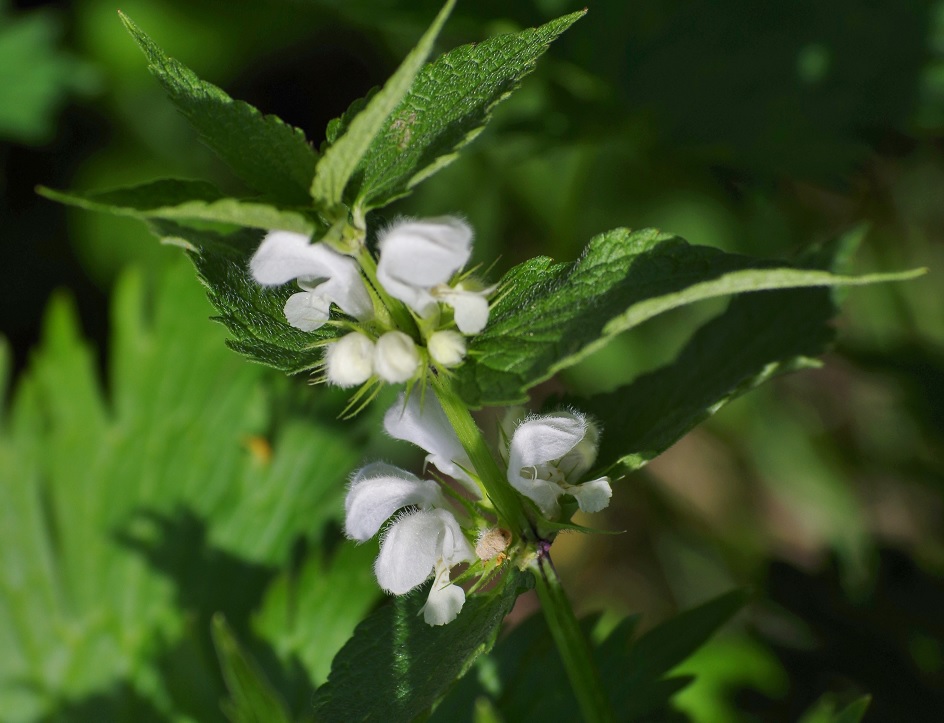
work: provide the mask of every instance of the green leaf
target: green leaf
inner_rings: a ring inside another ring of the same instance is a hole
[[[166,54],[125,15],[119,12],[122,22],[148,58],[150,70],[160,82],[173,102],[197,131],[203,140],[240,178],[251,187],[287,205],[307,205],[310,201],[308,190],[314,174],[317,157],[302,131],[286,124],[274,115],[265,115],[249,104],[233,99],[218,87],[200,79],[188,68]]]
[[[355,169],[392,112],[408,92],[413,81],[432,49],[439,32],[455,5],[455,0],[448,0],[431,25],[384,86],[351,121],[343,135],[327,149],[317,165],[316,172],[310,188],[311,198],[329,208],[341,203],[345,188]]]
[[[261,241],[258,232],[247,230],[226,234],[190,228],[168,221],[158,220],[151,224],[152,230],[165,241],[185,246],[207,291],[208,297],[219,313],[214,318],[227,326],[234,337],[226,342],[228,346],[253,360],[289,373],[296,373],[312,369],[321,362],[322,354],[317,342],[336,336],[338,332],[329,324],[313,332],[303,332],[289,325],[284,316],[284,305],[289,296],[297,291],[292,283],[275,288],[262,287],[253,280],[248,270],[249,260]]]
[[[857,699],[840,710],[837,710],[837,703],[833,695],[827,694],[822,697],[808,710],[802,716],[799,723],[860,723],[866,712],[871,702],[871,696],[867,695]]]
[[[734,591],[679,615],[633,640],[639,618],[625,618],[605,639],[594,646],[594,658],[601,673],[606,692],[618,721],[682,721],[671,705],[671,698],[690,682],[691,678],[671,674],[674,668],[693,653],[746,603],[746,593]],[[581,716],[543,615],[534,615],[516,628],[476,665],[479,675],[466,675],[433,714],[431,723],[455,723],[472,719],[469,712],[476,699],[486,698],[506,721],[545,720],[580,720]],[[588,634],[595,621],[592,617],[581,620],[581,626]]]
[[[42,341],[0,415],[0,683],[0,709],[5,720],[68,720],[221,720],[216,697],[222,694],[209,643],[209,615],[219,609],[242,637],[248,634],[251,612],[261,605],[269,583],[299,544],[321,538],[342,507],[345,478],[362,454],[356,440],[336,427],[330,410],[328,424],[319,420],[317,410],[277,401],[289,383],[283,376],[243,362],[223,347],[224,330],[205,323],[212,309],[183,259],[162,276],[154,294],[147,294],[141,273],[124,274],[115,292],[111,317],[112,338],[106,380],[101,380],[97,357],[81,335],[73,304],[57,296],[47,314]],[[292,630],[269,626],[263,637],[279,650]],[[333,607],[306,602],[307,609],[319,609],[326,627],[341,604],[334,598]],[[360,610],[371,601],[353,599],[365,586],[347,588],[348,604]],[[342,630],[352,627],[346,610],[336,617]],[[282,680],[277,665],[265,668],[272,681]],[[295,596],[308,601],[308,579]]]
[[[429,710],[476,658],[490,647],[502,621],[530,577],[509,573],[499,588],[486,595],[473,596],[467,599],[457,619],[445,626],[435,627],[427,625],[419,614],[428,593],[429,583],[408,596],[397,597],[358,625],[353,637],[336,656],[328,681],[315,694],[315,718],[324,723],[355,723],[359,721],[383,720],[392,723],[410,721]]]
[[[36,144],[50,141],[55,131],[55,115],[71,93],[88,94],[99,88],[100,78],[96,68],[56,47],[57,42],[62,34],[59,20],[53,13],[45,11],[21,13],[11,17],[0,6],[0,136],[25,143]]]
[[[254,200],[227,197],[211,184],[203,181],[164,179],[126,188],[90,193],[64,192],[42,187],[36,189],[40,194],[52,200],[95,211],[100,211],[142,219],[193,220],[214,222],[269,230],[276,229],[311,235],[321,224],[310,217],[305,210],[283,208]]]
[[[375,137],[357,167],[347,196],[355,201],[355,205],[368,209],[383,206],[408,192],[414,186],[452,161],[462,147],[471,141],[484,129],[494,107],[514,91],[524,76],[531,72],[537,60],[554,40],[586,13],[581,11],[560,18],[539,27],[491,38],[481,43],[464,45],[441,56],[420,71],[407,94],[392,113],[384,127]]]
[[[611,337],[668,310],[709,298],[751,291],[804,287],[856,285],[913,278],[924,270],[847,277],[820,270],[797,268],[787,264],[722,252],[713,248],[691,245],[679,238],[651,229],[636,231],[617,229],[593,238],[577,262],[556,264],[546,257],[536,258],[511,269],[501,281],[498,299],[493,306],[487,328],[470,343],[468,361],[456,372],[456,383],[462,397],[472,406],[514,404],[525,400],[528,389],[605,345]]]
[[[731,401],[778,374],[816,365],[815,359],[827,350],[836,335],[829,322],[838,311],[833,290],[823,288],[765,291],[736,297],[722,314],[706,323],[693,335],[672,363],[642,376],[616,391],[570,401],[613,433],[603,435],[597,463],[604,470],[620,462],[626,472],[636,470],[678,441],[683,435]],[[855,230],[808,261],[815,266],[843,268],[862,235]]]
[[[214,617],[212,630],[214,643],[229,693],[231,698],[225,702],[224,709],[228,719],[233,723],[291,723],[292,719],[285,705],[257,665],[241,648],[233,633],[227,625],[224,616],[220,614]]]

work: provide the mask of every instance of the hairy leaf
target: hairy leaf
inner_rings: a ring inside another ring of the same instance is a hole
[[[448,0],[431,25],[384,86],[370,98],[366,105],[350,122],[343,135],[328,148],[318,163],[310,191],[314,200],[330,208],[340,203],[348,181],[374,139],[383,127],[386,120],[403,98],[429,54],[442,27],[455,5],[455,0]]]
[[[688,684],[692,678],[673,675],[672,670],[695,651],[746,603],[746,594],[736,591],[719,597],[663,623],[645,634],[634,639],[638,617],[627,617],[602,641],[594,646],[593,654],[617,721],[628,723],[635,721],[684,721],[671,706],[671,697]],[[430,718],[433,723],[455,723],[471,720],[471,711],[476,700],[486,697],[504,720],[578,720],[580,716],[561,661],[542,615],[534,615],[515,629],[477,665],[483,674],[465,676]],[[581,622],[587,633],[595,621],[588,617]]]
[[[274,115],[265,115],[249,104],[233,99],[219,88],[198,78],[190,69],[167,55],[125,15],[119,12],[122,22],[148,58],[150,69],[177,107],[197,131],[204,142],[219,155],[235,174],[251,187],[287,205],[305,205],[310,201],[308,191],[314,174],[317,156],[302,131],[286,124]]]
[[[460,395],[472,406],[509,404],[524,401],[528,389],[605,345],[611,337],[668,310],[709,298],[751,291],[805,287],[855,285],[911,278],[924,271],[846,276],[723,252],[713,248],[690,245],[680,238],[651,229],[636,231],[617,229],[594,237],[578,260],[571,263],[554,263],[547,257],[535,258],[510,270],[503,279],[486,329],[471,341],[468,361],[455,374]]]
[[[36,190],[49,199],[90,210],[101,211],[143,219],[192,220],[207,221],[268,230],[276,229],[311,235],[321,224],[310,217],[309,213],[301,209],[282,208],[256,200],[227,197],[211,184],[203,181],[172,179],[163,179],[125,188],[84,194],[59,191],[42,187]]]
[[[453,160],[461,148],[476,137],[488,122],[492,109],[512,92],[552,42],[587,12],[581,11],[557,19],[537,28],[491,38],[481,43],[465,45],[448,52],[424,67],[416,77],[408,93],[388,118],[384,128],[376,136],[358,165],[348,196],[357,205],[369,208],[383,207]]]
[[[252,279],[248,269],[249,260],[260,242],[258,231],[246,230],[226,234],[190,228],[167,221],[156,221],[151,224],[154,232],[167,242],[178,243],[186,247],[201,279],[206,287],[208,297],[219,313],[215,318],[227,326],[234,337],[225,342],[233,349],[256,361],[290,373],[313,369],[321,361],[322,353],[316,343],[338,334],[329,324],[313,332],[303,332],[289,325],[284,316],[284,305],[288,297],[297,290],[292,283],[275,288],[262,287]]]
[[[429,710],[476,658],[490,647],[501,623],[528,578],[517,574],[508,574],[499,589],[487,595],[469,597],[456,620],[444,626],[434,627],[426,624],[419,613],[429,589],[429,583],[408,596],[397,597],[361,623],[352,638],[336,657],[327,683],[318,690],[315,697],[315,718],[325,723],[350,723],[379,720],[395,723],[410,721]]]

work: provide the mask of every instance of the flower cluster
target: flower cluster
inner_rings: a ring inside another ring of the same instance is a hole
[[[287,299],[283,310],[290,326],[311,333],[329,322],[332,304],[353,320],[353,330],[328,345],[324,357],[325,378],[331,383],[347,389],[375,379],[391,383],[405,383],[420,377],[426,361],[445,370],[460,365],[467,354],[465,336],[478,333],[485,327],[489,316],[488,295],[491,291],[471,279],[456,276],[470,259],[473,233],[463,220],[449,216],[422,220],[403,219],[378,234],[379,260],[374,274],[356,260],[323,242],[312,243],[306,235],[284,231],[269,232],[250,261],[250,272],[257,282],[271,287],[295,280],[301,290]],[[389,304],[400,304],[413,322],[407,329],[398,326]]]
[[[510,409],[501,426],[496,457],[504,467],[489,464],[488,479],[480,477],[425,374],[430,366],[440,375],[437,384],[448,383],[448,371],[463,363],[467,353],[466,336],[480,333],[487,325],[491,291],[462,271],[471,256],[472,229],[454,216],[419,220],[401,220],[377,234],[377,262],[362,245],[344,254],[326,240],[312,243],[305,235],[283,231],[269,232],[250,261],[250,272],[258,283],[272,287],[295,281],[300,289],[286,300],[283,311],[290,326],[310,333],[329,323],[348,331],[324,344],[324,378],[343,389],[364,385],[351,404],[379,382],[407,383],[407,389],[383,418],[388,435],[414,444],[427,452],[425,470],[435,469],[433,477],[422,477],[384,462],[370,462],[352,475],[345,501],[345,534],[360,543],[380,534],[380,546],[374,569],[380,587],[393,595],[405,595],[433,578],[422,612],[428,625],[443,625],[455,619],[465,602],[467,590],[475,591],[510,563],[524,568],[535,555],[541,521],[562,518],[561,497],[570,496],[585,513],[605,509],[612,494],[607,476],[585,480],[596,459],[600,431],[583,413],[566,410],[540,416]],[[487,493],[502,485],[517,493],[512,514],[498,509]],[[481,434],[469,417],[462,437]],[[501,514],[514,515],[517,528]]]
[[[465,563],[473,573],[488,574],[508,558],[504,553],[512,537],[488,507],[479,487],[479,478],[435,396],[431,392],[422,398],[417,393],[400,399],[384,416],[385,431],[395,438],[414,443],[427,452],[426,463],[456,480],[468,494],[464,498],[433,480],[419,478],[409,472],[379,461],[367,465],[353,474],[345,505],[345,532],[351,538],[362,543],[383,529],[375,573],[381,587],[394,595],[406,594],[433,576],[433,582],[423,612],[425,621],[433,626],[448,623],[457,616],[465,600],[465,591],[451,580],[452,567]],[[542,515],[553,517],[559,513],[558,497],[565,494],[573,495],[581,509],[591,512],[606,508],[611,494],[608,478],[604,477],[577,484],[594,462],[599,436],[595,426],[581,413],[566,411],[553,414],[529,416],[516,426],[502,449],[507,463],[507,483],[536,503]]]

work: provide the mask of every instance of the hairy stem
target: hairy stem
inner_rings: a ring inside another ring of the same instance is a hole
[[[580,627],[549,555],[550,542],[540,541],[538,556],[533,570],[538,594],[544,614],[579,704],[583,719],[589,723],[611,723],[615,720],[602,684],[597,667],[593,659],[590,646]]]
[[[487,495],[498,513],[517,535],[530,537],[533,528],[526,514],[520,498],[507,481],[506,476],[497,463],[480,430],[473,419],[465,402],[453,391],[450,381],[442,376],[434,377],[433,387],[443,409],[466,452],[485,489]]]

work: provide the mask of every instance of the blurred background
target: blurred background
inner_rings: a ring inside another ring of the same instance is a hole
[[[571,260],[594,234],[619,226],[658,226],[698,243],[763,257],[786,257],[858,226],[865,233],[855,268],[875,271],[927,266],[932,273],[914,282],[861,288],[845,296],[838,344],[819,369],[781,378],[729,406],[643,470],[616,484],[613,505],[592,522],[621,536],[563,536],[554,547],[563,578],[580,612],[603,610],[602,628],[630,613],[642,613],[644,628],[737,585],[754,589],[753,607],[682,667],[700,678],[678,697],[678,705],[698,721],[794,721],[825,692],[843,701],[871,692],[870,721],[941,721],[944,717],[944,300],[938,275],[944,254],[944,3],[934,0],[848,0],[771,3],[742,0],[589,0],[589,13],[553,46],[481,137],[455,163],[376,219],[461,212],[477,230],[476,259],[500,272],[535,254]],[[220,720],[221,685],[208,635],[209,615],[220,609],[283,694],[301,712],[355,622],[381,598],[370,576],[371,550],[341,544],[337,523],[344,478],[365,454],[415,464],[417,460],[375,432],[383,404],[343,432],[334,420],[344,399],[241,361],[220,343],[225,338],[178,248],[161,247],[138,221],[68,209],[36,196],[35,185],[92,190],[169,177],[202,178],[238,191],[232,179],[171,106],[117,19],[115,0],[0,2],[0,330],[5,338],[0,374],[7,382],[0,427],[0,706],[13,720]],[[170,54],[234,96],[303,129],[317,147],[328,121],[392,72],[440,6],[431,0],[122,0],[120,7]],[[671,360],[695,328],[723,307],[707,304],[654,319],[567,372],[561,382],[585,395],[612,388]],[[572,0],[460,1],[439,42],[439,50],[535,25],[586,5]]]

